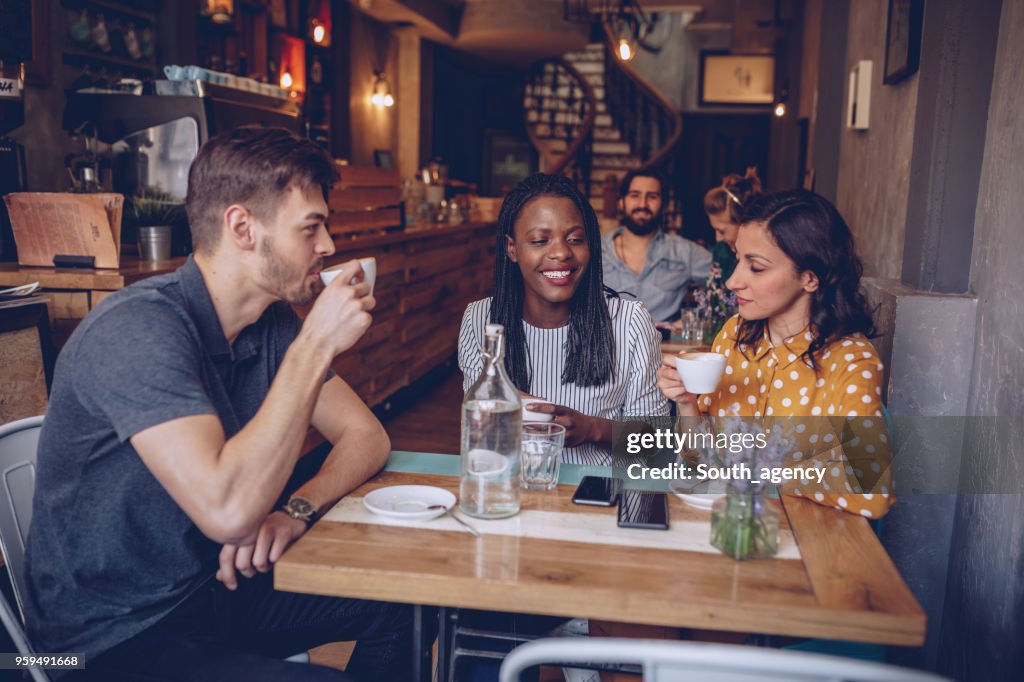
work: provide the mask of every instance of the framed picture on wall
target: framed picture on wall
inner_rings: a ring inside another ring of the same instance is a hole
[[[484,134],[484,162],[482,192],[484,196],[500,196],[537,170],[537,154],[532,144],[526,136],[503,130],[486,130]]]
[[[288,15],[285,0],[270,0],[268,13],[271,25],[277,28],[287,29],[288,25]]]
[[[885,63],[883,84],[892,84],[900,82],[918,70],[923,16],[923,0],[889,0],[887,20],[887,29]]]
[[[395,167],[393,155],[390,150],[382,149],[375,149],[373,153],[375,165],[380,168],[393,168]]]
[[[700,57],[700,66],[698,92],[700,105],[771,105],[774,100],[774,86],[775,56],[768,54],[739,54],[716,51],[702,51]]]

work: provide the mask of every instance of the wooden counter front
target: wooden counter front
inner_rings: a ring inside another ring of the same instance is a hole
[[[16,263],[0,263],[0,289],[38,282],[50,299],[48,309],[52,334],[57,347],[62,346],[79,322],[104,298],[114,292],[145,278],[174,271],[185,262],[185,258],[156,262],[143,261],[135,257],[124,256],[120,268],[104,269],[76,269],[22,266]]]
[[[377,300],[373,324],[358,344],[336,360],[333,367],[369,405],[374,406],[450,358],[456,350],[460,319],[468,302],[489,295],[493,279],[494,223],[468,223],[459,225],[433,225],[380,235],[355,238],[336,236],[336,253],[326,261],[328,265],[373,255],[377,260],[377,276],[374,293]],[[0,263],[0,289],[38,281],[51,299],[49,311],[55,344],[59,347],[88,312],[106,296],[146,277],[173,271],[185,262],[184,258],[153,264],[126,257],[121,268],[106,270],[74,270],[18,266],[12,263]]]

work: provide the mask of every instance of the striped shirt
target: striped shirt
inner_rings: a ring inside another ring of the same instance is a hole
[[[567,356],[568,325],[553,329],[537,328],[523,321],[528,359],[531,369],[531,382],[528,393],[587,415],[613,420],[618,418],[669,414],[668,402],[656,385],[656,370],[661,364],[660,337],[646,308],[638,301],[608,298],[607,303],[611,319],[615,344],[615,374],[601,386],[580,387],[573,383],[562,385],[561,380]],[[484,345],[484,329],[489,320],[491,298],[471,302],[464,315],[459,336],[459,364],[464,376],[464,391],[468,390],[483,370],[481,350]],[[562,462],[599,466],[611,465],[610,449],[592,442],[564,449]]]

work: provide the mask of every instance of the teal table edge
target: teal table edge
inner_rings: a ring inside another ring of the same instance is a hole
[[[385,471],[442,475],[456,477],[460,476],[460,459],[459,455],[406,451],[392,451],[385,467]],[[610,477],[614,475],[612,467],[563,463],[559,467],[559,484],[578,485],[583,477],[589,475]],[[630,481],[627,487],[633,489],[665,490],[664,481]]]

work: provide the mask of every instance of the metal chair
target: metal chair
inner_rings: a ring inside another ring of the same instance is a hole
[[[32,501],[35,485],[35,465],[39,433],[43,420],[42,415],[15,421],[0,427],[0,549],[10,577],[17,609],[17,614],[9,605],[6,598],[0,598],[0,618],[18,650],[21,654],[30,654],[34,651],[23,629],[24,617],[23,598],[26,588],[24,569],[25,546],[32,515]],[[49,677],[40,669],[33,668],[28,670],[34,682],[49,682]]]
[[[824,655],[800,653],[744,646],[609,638],[547,638],[522,645],[508,655],[501,667],[499,682],[518,682],[521,673],[529,668],[543,664],[568,665],[586,667],[590,664],[631,663],[640,665],[645,682],[677,682],[698,680],[708,682],[952,682],[947,678],[924,672],[875,663]]]

